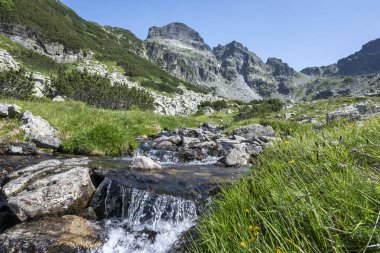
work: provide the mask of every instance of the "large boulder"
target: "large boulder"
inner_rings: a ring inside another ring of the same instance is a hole
[[[104,237],[100,228],[81,217],[69,215],[57,218],[47,217],[38,221],[23,223],[16,226],[8,230],[0,236],[0,252],[21,253],[57,253],[55,252],[67,253],[90,252],[91,250],[95,250],[103,246],[104,242]]]
[[[21,119],[26,123],[20,127],[25,133],[25,137],[35,143],[38,147],[47,148],[57,149],[60,147],[61,141],[59,137],[60,134],[59,131],[52,126],[47,121],[40,117],[33,115],[30,111],[26,111],[22,114]]]
[[[16,106],[18,105],[10,104],[0,104],[0,117],[14,117],[18,114],[20,113],[20,107]]]
[[[22,221],[48,215],[52,215],[79,212],[85,208],[88,204],[92,195],[95,190],[90,177],[88,165],[89,160],[86,158],[75,158],[64,160],[48,160],[39,163],[11,173],[7,177],[7,183],[1,188],[3,196],[5,196],[7,205],[18,218]]]
[[[146,171],[160,170],[162,169],[161,165],[160,165],[152,160],[151,158],[143,156],[137,156],[132,162],[131,166],[129,167],[133,170]]]
[[[0,49],[0,72],[5,71],[16,69],[16,70],[20,68],[19,67],[17,63],[14,59],[11,54],[10,54],[6,51],[2,49]]]
[[[234,130],[232,134],[235,135],[243,137],[248,140],[253,140],[251,139],[263,137],[265,138],[270,137],[275,137],[275,133],[272,127],[270,126],[264,126],[259,124],[255,124],[253,125],[245,126]]]

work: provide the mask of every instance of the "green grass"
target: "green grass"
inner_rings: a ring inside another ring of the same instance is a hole
[[[253,168],[250,176],[240,181],[237,185],[226,188],[215,200],[215,209],[203,216],[199,222],[200,237],[194,245],[194,252],[200,253],[241,252],[378,252],[379,248],[372,246],[380,243],[380,226],[378,222],[380,214],[380,173],[379,169],[380,159],[380,116],[364,122],[338,122],[333,125],[328,125],[318,130],[306,125],[291,132],[291,138],[285,130],[281,140],[262,154]],[[276,128],[281,129],[292,129],[291,122],[278,122]]]
[[[20,106],[24,110],[29,110],[34,114],[40,116],[45,119],[59,130],[64,141],[62,147],[64,152],[69,153],[75,153],[95,155],[109,155],[114,156],[123,155],[130,152],[136,147],[137,143],[136,138],[143,136],[153,136],[162,130],[173,130],[178,127],[192,127],[200,125],[200,121],[195,118],[163,116],[152,112],[134,111],[121,111],[100,109],[89,106],[83,103],[71,101],[66,101],[62,103],[55,103],[47,100],[35,101],[26,101],[4,100],[0,99],[0,103],[14,103]],[[0,139],[4,139],[8,140],[12,139],[7,132],[16,131],[20,122],[13,120],[2,120],[3,126],[0,130]]]

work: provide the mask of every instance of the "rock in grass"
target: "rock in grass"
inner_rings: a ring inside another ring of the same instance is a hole
[[[8,230],[0,236],[0,241],[1,249],[5,252],[44,252],[48,253],[57,252],[89,252],[103,246],[104,242],[104,238],[102,234],[101,228],[80,217],[69,215],[71,216],[55,217],[46,217],[40,220],[27,223],[20,224]]]
[[[11,211],[22,221],[44,216],[51,215],[80,212],[88,205],[91,197],[95,190],[90,177],[87,158],[80,158],[82,159],[52,160],[44,161],[40,163],[14,172],[8,175],[9,182],[2,187],[2,192],[6,199],[6,202]]]
[[[230,147],[226,152],[226,155],[220,159],[220,163],[221,162],[228,166],[232,166],[236,167],[243,166],[247,165],[249,160],[250,156],[246,151],[246,146],[243,142],[242,144],[235,144]]]
[[[53,98],[52,101],[55,102],[63,102],[66,100],[61,96],[57,96]]]
[[[12,104],[0,104],[0,117],[14,117],[18,114],[20,113],[20,109],[22,109],[16,105]]]
[[[39,147],[43,148],[47,148],[58,149],[61,143],[59,136],[59,131],[52,126],[45,120],[40,117],[33,115],[30,111],[26,111],[22,114],[21,119],[26,123],[20,127],[25,133],[25,137],[35,143]]]
[[[143,156],[137,156],[133,161],[130,167],[132,170],[147,171],[161,170],[162,169],[161,165],[160,165],[152,160],[151,158]]]

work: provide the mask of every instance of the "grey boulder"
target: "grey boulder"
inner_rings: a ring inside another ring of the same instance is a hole
[[[26,123],[20,127],[25,133],[25,137],[35,143],[38,147],[47,148],[58,149],[61,143],[59,136],[60,134],[58,130],[52,126],[47,121],[40,117],[34,115],[29,111],[25,111],[20,118]]]
[[[33,155],[38,154],[38,151],[36,146],[35,143],[25,142],[11,142],[1,143],[0,141],[0,155]]]
[[[243,166],[247,165],[249,160],[250,156],[246,151],[246,145],[243,143],[239,143],[241,144],[236,144],[232,145],[226,150],[226,154],[220,159],[220,163],[221,162],[228,166],[235,166],[233,167]]]
[[[85,208],[89,202],[91,197],[95,190],[90,177],[88,165],[88,158],[76,158],[64,160],[48,160],[40,163],[14,172],[8,175],[8,182],[1,188],[2,192],[6,199],[6,203],[11,210],[22,222],[31,219],[48,215],[53,215],[78,212]]]

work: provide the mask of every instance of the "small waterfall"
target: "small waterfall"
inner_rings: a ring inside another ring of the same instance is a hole
[[[122,204],[122,218],[107,219],[105,223],[105,228],[107,235],[107,240],[103,248],[96,251],[93,253],[163,253],[168,252],[176,241],[189,229],[193,226],[197,216],[195,202],[178,197],[166,195],[161,195],[147,191],[130,188],[122,188],[123,201],[130,202]]]

